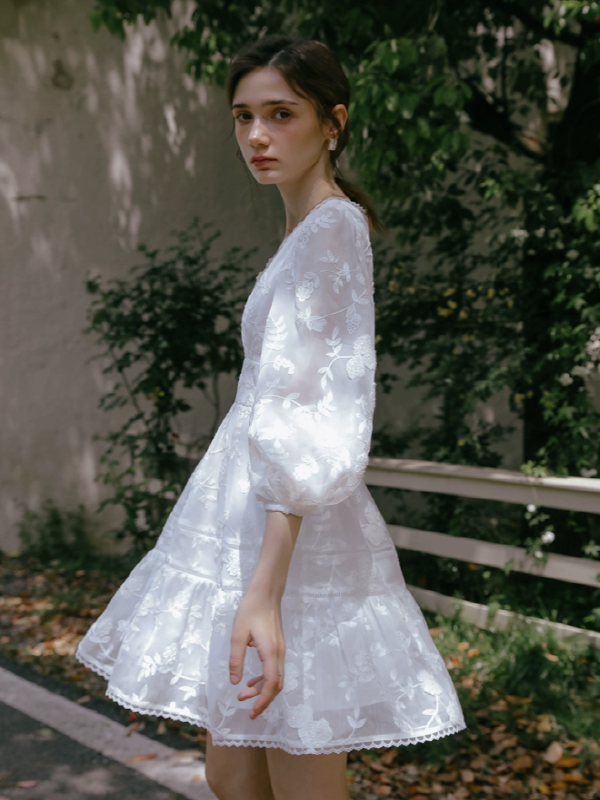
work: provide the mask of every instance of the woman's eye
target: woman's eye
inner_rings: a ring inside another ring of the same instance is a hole
[[[246,121],[245,116],[249,116],[247,112],[241,112],[235,116],[235,120],[244,121]]]
[[[291,114],[290,112],[286,110],[281,109],[277,111],[276,114],[283,114],[288,116],[283,117],[283,119],[285,119],[291,116]]]

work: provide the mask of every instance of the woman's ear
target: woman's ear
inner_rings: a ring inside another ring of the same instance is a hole
[[[332,113],[337,120],[339,126],[337,130],[332,127],[332,135],[337,133],[341,133],[344,129],[347,122],[348,114],[346,106],[342,104],[338,104],[332,108]]]

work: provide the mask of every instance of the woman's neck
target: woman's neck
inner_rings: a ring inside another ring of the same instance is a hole
[[[309,183],[304,182],[301,186],[286,186],[278,185],[284,204],[286,215],[286,234],[290,233],[316,205],[329,196],[336,195],[341,197],[345,196],[333,178],[328,178],[324,176]]]

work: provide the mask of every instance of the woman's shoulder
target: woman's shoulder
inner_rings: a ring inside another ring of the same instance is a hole
[[[359,248],[369,241],[369,233],[368,218],[364,208],[345,196],[330,196],[315,206],[298,226],[297,247],[300,252],[313,242],[318,246],[330,242],[336,242],[350,244],[354,241],[355,245]]]

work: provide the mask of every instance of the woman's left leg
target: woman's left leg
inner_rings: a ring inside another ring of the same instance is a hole
[[[346,776],[347,752],[317,755],[291,755],[278,748],[265,748],[274,800],[350,800]]]

